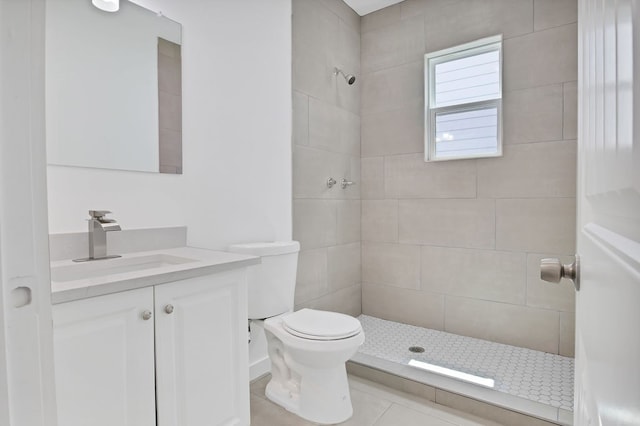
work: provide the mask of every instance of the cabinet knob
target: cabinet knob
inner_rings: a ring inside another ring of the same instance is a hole
[[[169,314],[173,313],[174,309],[174,306],[170,304],[167,304],[164,309],[167,314]]]
[[[143,320],[147,320],[151,319],[152,315],[152,312],[148,310],[145,310],[142,314],[142,316]]]

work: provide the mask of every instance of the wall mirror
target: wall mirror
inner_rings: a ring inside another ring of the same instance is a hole
[[[91,0],[48,0],[46,4],[46,115],[47,156],[49,164],[97,168],[182,174],[181,24],[128,1],[120,1],[120,11],[113,13],[104,12],[93,6]]]

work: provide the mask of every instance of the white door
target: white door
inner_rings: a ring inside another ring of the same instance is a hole
[[[249,424],[249,396],[246,287],[244,270],[237,270],[161,285],[155,287],[156,315],[156,353],[158,426],[225,426]]]
[[[41,0],[22,0],[18,1],[0,1],[0,107],[0,426],[53,426],[57,424],[56,417],[50,294],[46,185],[46,170],[44,124],[44,16],[45,2]]]
[[[579,426],[592,425],[640,425],[640,10],[640,2],[635,0],[579,0],[579,43],[578,230],[577,250],[581,258],[581,290],[577,293],[576,354],[576,395],[574,424]]]
[[[55,368],[59,426],[155,426],[154,340],[153,301],[153,288],[134,290],[60,304],[53,306]]]

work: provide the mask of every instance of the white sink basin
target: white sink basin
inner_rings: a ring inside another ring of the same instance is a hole
[[[54,282],[63,282],[79,280],[100,277],[104,277],[116,274],[149,270],[168,266],[185,264],[199,261],[195,259],[164,254],[153,254],[144,256],[130,257],[125,257],[113,259],[99,260],[64,265],[51,268],[51,280]]]

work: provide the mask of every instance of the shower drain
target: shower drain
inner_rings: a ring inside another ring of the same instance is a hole
[[[409,351],[413,353],[421,353],[425,352],[425,349],[423,347],[417,346],[412,346],[408,348]]]

